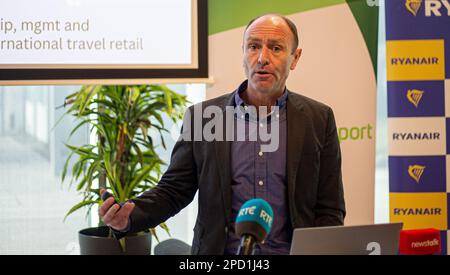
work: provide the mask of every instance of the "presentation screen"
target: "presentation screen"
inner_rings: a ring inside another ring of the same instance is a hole
[[[0,82],[23,81],[80,80],[133,80],[187,78],[207,78],[207,0],[42,0],[36,1],[22,0],[0,1]]]

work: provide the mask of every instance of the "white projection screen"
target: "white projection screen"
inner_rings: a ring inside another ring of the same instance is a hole
[[[143,83],[152,79],[208,79],[207,44],[207,0],[41,0],[37,1],[21,0],[13,1],[0,1],[0,84],[45,84],[98,82],[125,83]]]

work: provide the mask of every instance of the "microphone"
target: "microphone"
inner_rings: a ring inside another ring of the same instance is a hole
[[[240,243],[236,255],[254,255],[256,243],[261,243],[270,232],[273,221],[273,210],[269,203],[262,199],[258,198],[256,199],[252,199],[244,203],[240,209],[235,224],[235,230],[238,236],[240,236]]]
[[[432,255],[430,254],[440,253],[441,248],[440,245],[440,231],[437,229],[431,229],[403,230],[400,233],[400,237],[399,254],[408,255]]]

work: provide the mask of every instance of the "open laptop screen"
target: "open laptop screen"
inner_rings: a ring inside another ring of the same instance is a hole
[[[347,254],[358,255],[393,255],[398,254],[398,249],[400,232],[404,223],[391,223],[389,224],[374,224],[368,225],[346,226],[319,227],[309,228],[299,228],[294,230],[290,255],[343,255]]]

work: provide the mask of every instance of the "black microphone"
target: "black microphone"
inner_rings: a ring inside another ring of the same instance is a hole
[[[259,198],[250,200],[244,203],[240,209],[236,219],[235,228],[237,235],[240,236],[240,243],[236,255],[255,255],[255,245],[262,242],[270,232],[273,221],[273,211],[269,203],[262,199]]]

